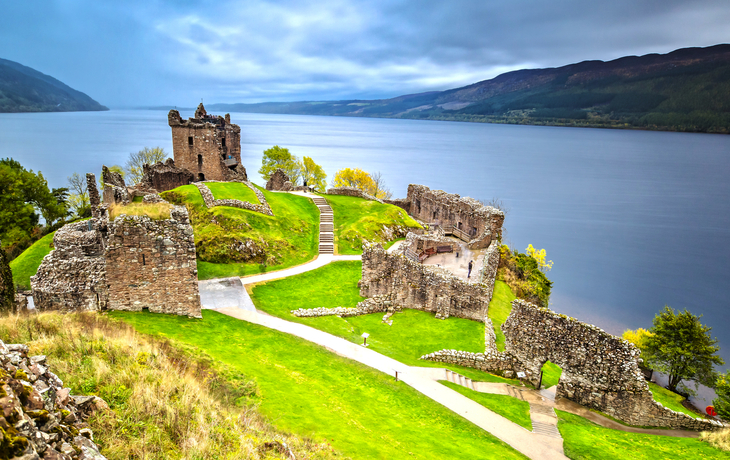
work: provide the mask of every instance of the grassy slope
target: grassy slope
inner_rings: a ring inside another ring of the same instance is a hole
[[[139,331],[168,337],[195,346],[234,369],[255,379],[260,391],[260,410],[274,421],[279,429],[320,440],[325,438],[338,450],[354,458],[382,459],[496,458],[525,458],[497,439],[391,377],[336,355],[320,347],[292,336],[241,321],[210,311],[203,311],[203,320],[195,320],[169,315],[117,312],[111,314],[131,324]]]
[[[629,433],[601,427],[579,416],[556,410],[559,418],[558,427],[564,440],[565,454],[572,459],[591,459],[602,460],[627,459],[634,460],[675,459],[730,459],[730,453],[719,450],[697,439]]]
[[[335,238],[339,254],[362,254],[361,248],[363,239],[370,241],[384,242],[381,233],[383,226],[399,226],[420,228],[419,224],[414,220],[402,209],[390,204],[383,204],[357,197],[334,195],[323,195],[333,209],[335,228]]]
[[[517,298],[508,285],[503,281],[496,280],[495,283],[494,294],[489,306],[488,317],[492,320],[496,336],[496,344],[499,351],[505,351],[505,337],[501,329],[501,325],[506,321],[511,311],[511,302]],[[542,387],[549,388],[557,384],[562,373],[561,368],[549,361],[543,367],[543,376]]]
[[[257,196],[249,187],[242,183],[238,182],[210,182],[206,184],[213,194],[215,199],[234,199],[255,204],[260,204]]]
[[[357,283],[361,277],[361,261],[342,261],[331,263],[324,267],[298,275],[256,286],[251,295],[256,307],[274,316],[308,325],[356,343],[362,343],[361,333],[369,332],[368,343],[372,349],[409,365],[436,367],[447,367],[477,381],[516,382],[473,369],[429,361],[419,360],[420,356],[445,348],[476,352],[482,352],[484,348],[483,324],[470,320],[458,318],[439,320],[431,313],[413,310],[405,310],[392,316],[393,326],[382,323],[382,313],[345,318],[334,316],[311,318],[298,318],[289,312],[299,308],[309,309],[319,307],[353,307],[363,299],[359,294]]]
[[[444,385],[475,401],[485,407],[519,425],[528,430],[532,430],[532,425],[530,415],[530,408],[528,402],[507,395],[491,394],[478,392],[454,383],[446,381],[439,381]]]
[[[647,382],[652,393],[654,400],[660,403],[666,407],[677,412],[682,412],[695,418],[702,419],[707,417],[697,414],[686,408],[681,403],[685,398],[682,396],[651,382]]]
[[[162,194],[163,197],[177,203],[185,203],[191,211],[191,218],[195,232],[196,246],[199,250],[198,269],[199,279],[206,279],[233,276],[240,276],[283,269],[304,263],[314,258],[318,251],[318,232],[319,212],[311,200],[304,197],[282,193],[272,193],[262,190],[274,214],[270,216],[242,209],[219,206],[208,210],[205,206],[198,190],[194,185],[186,185]],[[269,258],[266,264],[255,262],[239,262],[225,261],[226,254],[230,254],[230,249],[225,243],[230,240],[243,241],[247,239],[254,240],[258,244],[264,240],[268,245]],[[202,257],[200,247],[210,248],[209,252],[203,251]],[[216,224],[210,221],[215,218]]]
[[[13,281],[15,285],[30,289],[30,277],[36,274],[39,267],[44,257],[51,252],[54,233],[54,231],[37,241],[11,262],[10,263],[11,270],[13,274]]]

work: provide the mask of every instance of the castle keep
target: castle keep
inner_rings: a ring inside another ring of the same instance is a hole
[[[209,180],[226,181],[247,181],[246,169],[241,165],[240,126],[230,123],[229,113],[225,117],[208,115],[202,103],[195,112],[195,117],[184,121],[177,110],[171,110],[168,115],[168,123],[172,130],[174,164],[179,168],[192,172],[197,181]]]

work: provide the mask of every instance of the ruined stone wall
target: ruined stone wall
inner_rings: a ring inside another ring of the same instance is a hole
[[[0,244],[0,312],[8,312],[14,310],[15,295],[14,282],[13,284],[12,273],[6,255]]]
[[[193,233],[185,207],[174,207],[168,220],[153,220],[145,216],[121,216],[109,223],[108,239],[106,251],[107,266],[106,275],[109,291],[108,309],[138,311],[146,308],[151,312],[201,317],[200,302],[197,280],[196,255]]]
[[[288,175],[280,168],[271,175],[265,186],[266,190],[273,191],[290,191],[292,188],[292,184],[290,179]]]
[[[357,188],[353,187],[337,187],[335,188],[329,188],[326,193],[329,195],[341,195],[357,197],[363,198],[369,200],[376,201],[383,204],[383,200],[377,198]]]
[[[437,223],[443,226],[452,226],[468,235],[472,239],[468,242],[470,249],[478,249],[487,248],[492,242],[500,237],[504,216],[503,212],[493,207],[485,206],[471,198],[447,193],[441,190],[434,190],[422,185],[410,184],[408,188],[407,205],[400,200],[390,200],[390,202],[406,209],[409,214],[422,222]]]
[[[65,225],[54,234],[54,250],[45,257],[36,274],[31,277],[31,286],[36,310],[82,311],[103,309],[106,304],[107,295],[106,272],[106,262],[104,257],[103,222],[100,218]]]
[[[172,131],[173,151],[175,164],[180,168],[190,171],[195,175],[195,180],[247,180],[245,168],[241,165],[240,126],[230,123],[230,116],[222,117],[216,117],[208,116],[201,104],[196,112],[196,117],[184,121],[177,110],[171,110],[168,115],[168,121]],[[238,166],[233,170],[224,163],[231,158],[236,160]]]
[[[119,173],[111,171],[104,165],[102,168],[102,181],[104,185],[103,190],[103,202],[108,205],[117,204],[125,205],[132,201],[123,178]]]
[[[273,216],[273,213],[265,197],[261,191],[249,182],[244,182],[256,195],[259,200],[260,204],[256,204],[234,199],[215,199],[210,189],[203,182],[195,182],[194,184],[199,190],[206,206],[209,208],[217,206],[226,206],[249,210],[262,213],[268,215]]]
[[[173,158],[169,158],[164,162],[159,162],[153,165],[143,165],[143,177],[140,184],[142,188],[155,190],[158,193],[174,189],[180,186],[189,184],[198,178],[188,170],[176,167]]]
[[[481,321],[485,319],[489,301],[485,288],[479,284],[471,284],[456,277],[446,270],[431,266],[426,266],[411,260],[400,254],[388,253],[378,244],[365,244],[362,259],[362,278],[359,283],[361,296],[367,297],[386,296],[387,301],[400,307],[423,310],[435,313],[438,318],[458,317]]]

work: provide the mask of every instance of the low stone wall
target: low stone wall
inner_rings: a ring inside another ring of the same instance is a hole
[[[359,189],[354,187],[337,187],[327,189],[326,193],[329,195],[341,195],[357,197],[363,198],[369,200],[376,201],[383,204],[383,200],[377,198],[371,195],[366,193]]]
[[[4,251],[2,249],[0,243],[0,312],[9,312],[14,310],[15,296],[15,290],[11,270]]]
[[[389,296],[392,303],[401,307],[434,312],[438,318],[459,317],[480,321],[484,321],[489,303],[488,291],[481,284],[471,284],[454,276],[446,270],[431,266],[426,266],[411,260],[400,254],[386,252],[379,244],[366,243],[363,247],[362,265],[362,278],[359,284],[362,297]]]
[[[201,317],[199,293],[197,282],[196,253],[193,232],[184,207],[174,207],[169,220],[153,220],[148,217],[122,215],[109,224],[108,238],[105,257],[107,262],[106,277],[109,288],[107,308],[111,310],[141,311],[146,308],[151,312]]]
[[[4,396],[0,400],[0,410],[3,414],[0,441],[2,448],[2,458],[25,459],[53,459],[106,460],[92,440],[93,435],[86,420],[96,412],[109,409],[107,402],[96,396],[83,396],[71,395],[71,389],[63,387],[63,382],[50,369],[45,356],[28,356],[29,346],[22,344],[6,344],[0,341],[0,387]]]
[[[260,202],[260,204],[255,204],[238,200],[228,199],[219,200],[214,198],[213,194],[207,186],[202,182],[195,182],[194,185],[198,188],[205,203],[208,208],[219,206],[226,206],[244,209],[272,216],[274,215],[266,200],[262,192],[249,182],[242,182],[247,186],[252,190],[253,190]]]
[[[299,309],[290,311],[294,316],[303,317],[314,317],[331,316],[348,317],[357,316],[379,312],[388,312],[392,313],[403,309],[399,306],[395,305],[391,295],[383,295],[361,301],[354,308],[344,307],[338,307],[330,308],[320,307],[312,309]]]

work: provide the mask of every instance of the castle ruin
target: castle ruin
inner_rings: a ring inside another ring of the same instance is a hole
[[[168,117],[168,122],[172,132],[174,162],[177,167],[192,172],[197,181],[211,180],[222,181],[248,181],[245,168],[241,165],[240,126],[231,123],[229,113],[225,117],[209,115],[201,102],[195,112],[194,117],[184,121],[177,110],[170,110]]]

